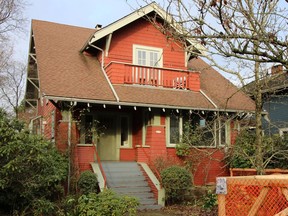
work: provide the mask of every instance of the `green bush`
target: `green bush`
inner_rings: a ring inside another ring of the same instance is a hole
[[[96,174],[93,173],[89,170],[82,172],[78,181],[78,186],[82,194],[95,193],[99,191],[98,182]]]
[[[64,156],[59,153],[54,144],[38,136],[33,135],[26,131],[23,124],[16,119],[12,119],[8,118],[7,114],[0,109],[0,207],[9,211],[13,211],[23,212],[27,214],[34,210],[40,214],[41,212],[46,215],[52,214],[53,208],[53,202],[57,201],[64,194],[63,183],[67,176],[68,165],[67,160]]]
[[[191,175],[187,170],[179,166],[172,166],[162,171],[161,174],[162,184],[165,189],[166,193],[166,200],[168,204],[176,203],[182,201],[184,194],[188,188],[189,189],[192,185],[192,182]]]
[[[217,194],[212,192],[212,191],[209,190],[206,195],[206,196],[203,197],[203,208],[207,211],[209,212],[213,210],[217,205]]]
[[[255,132],[247,130],[244,130],[237,136],[235,144],[231,146],[231,150],[227,153],[226,160],[231,168],[256,168],[256,147],[255,143],[256,137]],[[287,161],[288,155],[287,150],[288,146],[288,142],[284,139],[278,135],[273,135],[271,136],[263,136],[262,139],[262,146],[261,146],[263,154],[263,165],[262,163],[263,168],[276,168],[287,169],[288,167]]]
[[[137,211],[137,206],[140,204],[136,198],[125,196],[119,196],[112,191],[107,189],[102,192],[98,194],[94,193],[90,193],[86,195],[83,195],[79,198],[77,208],[79,216],[95,216],[93,215],[101,216],[105,216],[110,215],[117,216],[128,215],[132,216],[136,215]]]

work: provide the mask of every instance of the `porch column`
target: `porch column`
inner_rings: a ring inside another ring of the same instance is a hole
[[[150,159],[152,159],[152,160],[158,156],[166,156],[167,154],[166,141],[165,130],[165,126],[163,125],[149,125],[151,126],[147,126],[146,141],[146,145],[150,146]]]

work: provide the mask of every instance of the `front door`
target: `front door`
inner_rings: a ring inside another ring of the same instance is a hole
[[[97,119],[98,123],[101,128],[101,133],[98,140],[97,145],[97,149],[99,156],[101,160],[119,160],[119,146],[117,140],[117,120],[116,115],[110,114],[111,115],[106,114],[105,116],[105,114],[100,116]]]

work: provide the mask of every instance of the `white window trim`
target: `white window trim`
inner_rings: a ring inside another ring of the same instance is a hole
[[[163,66],[163,49],[161,48],[146,46],[141,45],[133,44],[133,64],[138,65],[138,56],[136,50],[138,49],[145,50],[149,50],[157,52],[159,52],[160,56],[160,58],[158,62],[159,62],[159,66],[158,67],[162,68]],[[141,65],[144,66],[150,67],[149,65]]]
[[[177,144],[173,143],[170,143],[170,115],[167,115],[166,118],[166,146],[169,147],[176,147]]]
[[[216,143],[217,146],[217,144],[221,147],[228,146],[231,144],[231,134],[230,130],[231,132],[230,128],[231,122],[232,121],[228,120],[224,122],[225,126],[225,140],[223,145],[222,143],[221,136],[221,132],[220,128],[216,128],[218,129],[219,142],[220,143]],[[221,127],[221,120],[218,120],[218,127]]]
[[[116,132],[119,134],[120,138],[120,148],[125,148],[123,149],[127,148],[125,149],[130,148],[132,148],[132,132],[131,123],[131,119],[130,115],[126,114],[128,115],[121,114],[118,118],[119,119],[117,119],[120,125],[120,126],[117,126],[117,129],[119,129],[119,132]],[[122,146],[121,147],[121,118],[124,118],[122,117],[127,118],[128,128],[128,140],[127,144],[126,144]]]
[[[217,146],[222,147],[224,147],[231,144],[231,127],[230,129],[231,121],[229,120],[225,121],[225,141],[223,145],[221,142],[221,132],[219,129],[219,128],[221,125],[221,120],[217,120],[219,121],[214,121],[213,128],[213,136],[218,136],[218,138],[216,137],[214,137],[214,145],[208,146],[196,146],[194,147],[201,148],[216,148]],[[170,143],[170,115],[167,115],[166,118],[166,146],[169,147],[176,147],[177,144],[175,143]],[[179,131],[180,139],[181,139],[181,138],[183,134],[183,118],[180,114],[179,116]],[[288,128],[286,128],[287,130],[288,132]],[[180,142],[182,140],[180,140],[178,141]]]

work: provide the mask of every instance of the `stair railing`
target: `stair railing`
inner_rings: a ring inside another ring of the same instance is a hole
[[[107,184],[106,186],[107,179],[104,171],[102,165],[101,160],[98,153],[95,143],[93,143],[94,151],[96,157],[96,161],[94,162],[97,162],[99,166],[101,174],[102,174],[104,181],[104,188],[106,188]]]
[[[150,167],[151,167],[153,172],[156,176],[160,183],[160,188],[162,188],[162,180],[161,176],[159,172],[152,162],[150,157],[148,155],[145,149],[143,149],[143,151],[145,155],[148,159],[148,163]]]

